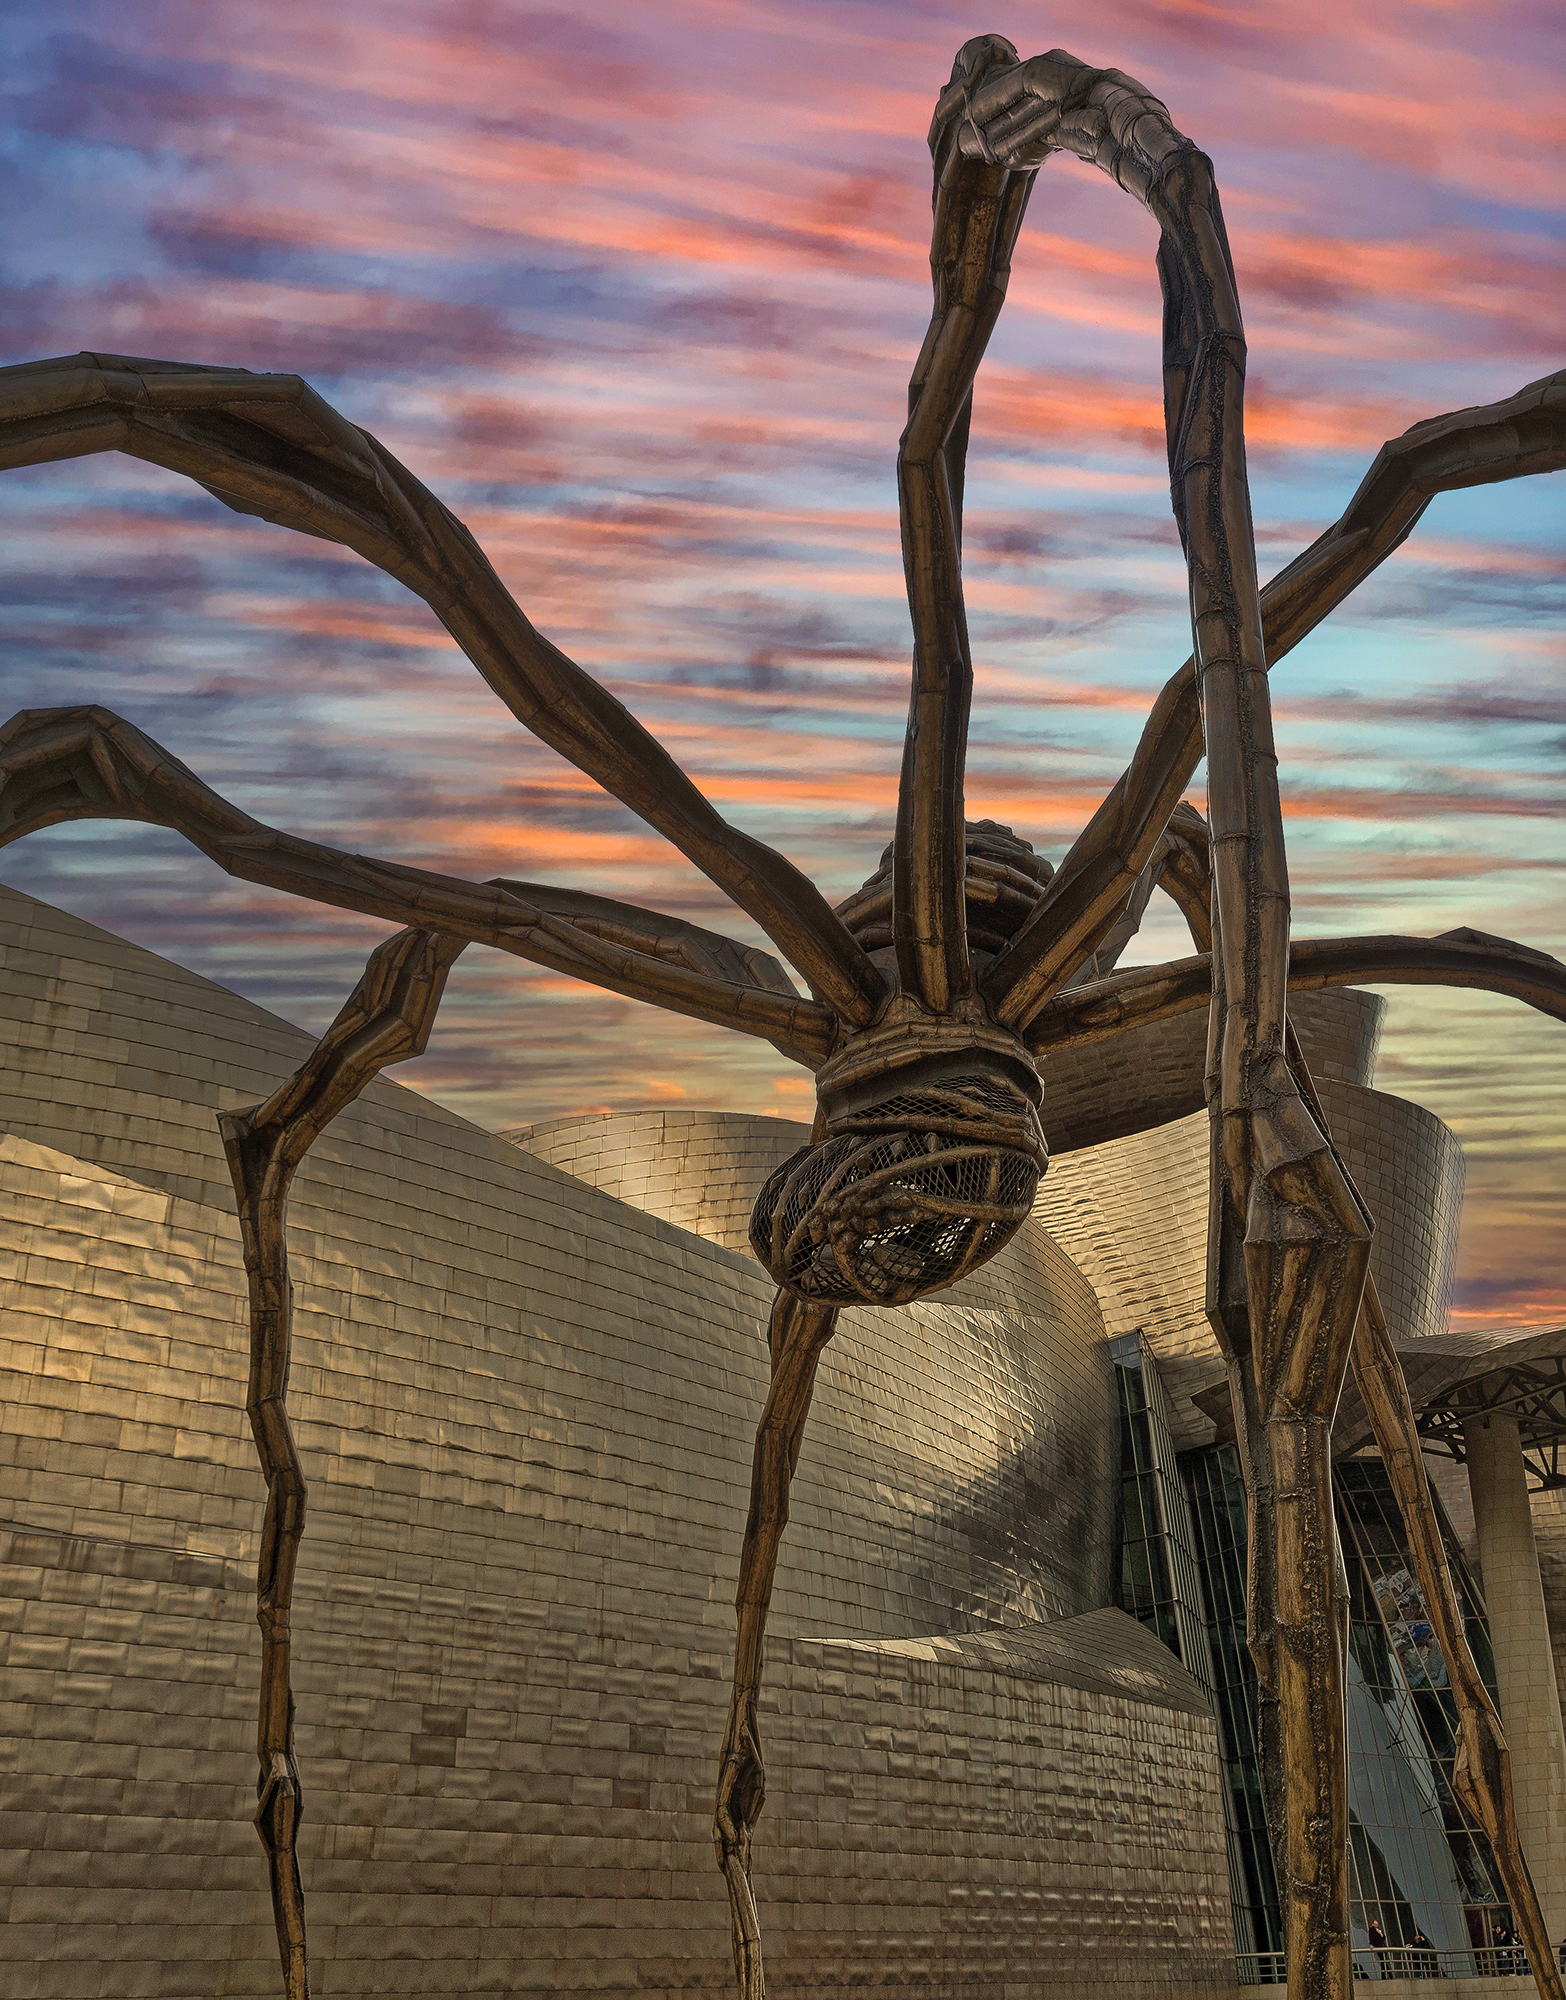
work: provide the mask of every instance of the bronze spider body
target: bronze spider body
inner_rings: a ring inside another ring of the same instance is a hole
[[[602,897],[506,880],[477,885],[328,849],[250,820],[128,723],[94,707],[24,713],[0,730],[0,843],[62,820],[125,816],[175,827],[229,873],[400,924],[307,1064],[264,1105],[224,1118],[251,1288],[250,1415],[269,1491],[257,1593],[263,1648],[257,1823],[267,1848],[286,1993],[308,1993],[288,1662],[290,1593],[306,1493],[285,1410],[290,1308],[284,1228],[288,1181],[316,1135],[381,1068],[422,1048],[451,961],[479,941],[661,1007],[766,1039],[819,1081],[813,1143],[768,1182],[752,1219],[753,1246],[780,1283],[741,1564],[733,1693],[720,1770],[713,1840],[728,1883],[741,1995],[764,1992],[749,1850],[765,1787],[755,1719],[767,1606],[817,1362],[845,1302],[891,1306],[947,1284],[997,1250],[1027,1215],[1047,1153],[1038,1073],[1051,1051],[1199,1005],[1211,1008],[1207,1089],[1213,1123],[1209,1313],[1229,1364],[1251,1512],[1251,1645],[1262,1689],[1263,1765],[1287,1930],[1291,2000],[1348,2000],[1346,1758],[1328,1431],[1351,1357],[1402,1506],[1462,1714],[1457,1790],[1493,1843],[1542,1994],[1562,1994],[1516,1835],[1504,1738],[1465,1643],[1424,1482],[1408,1399],[1366,1268],[1372,1224],[1339,1159],[1286,1016],[1287,987],[1402,979],[1490,987],[1566,1019],[1566,966],[1479,932],[1289,943],[1288,884],[1266,673],[1400,544],[1436,492],[1566,466],[1566,374],[1415,428],[1383,449],[1341,519],[1264,589],[1258,590],[1243,449],[1244,336],[1212,167],[1141,84],[1056,52],[1024,63],[996,36],[963,48],[935,111],[934,314],[913,375],[897,474],[915,661],[895,839],[878,872],[837,911],[784,857],[730,825],[619,703],[531,627],[461,523],[380,446],[294,378],[90,354],[0,370],[0,465],[118,448],[192,477],[232,508],[348,545],[423,596],[515,717],[667,837],[764,930],[809,986],[804,998],[776,959],[695,925]],[[1189,569],[1194,652],[1156,701],[1132,764],[1054,872],[1008,829],[964,824],[963,771],[972,677],[961,585],[962,488],[973,387],[1039,165],[1061,148],[1099,165],[1159,220],[1171,494]],[[1113,963],[1159,882],[1185,910],[1196,953],[1170,965],[1116,974]],[[1211,825],[1180,799],[1206,754]]]

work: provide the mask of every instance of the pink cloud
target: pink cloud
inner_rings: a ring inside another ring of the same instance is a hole
[[[277,1],[262,36],[235,0],[163,0],[121,50],[128,82],[64,76],[38,99],[37,130],[114,158],[93,189],[59,172],[6,320],[12,356],[95,345],[332,376],[342,403],[459,508],[532,618],[643,715],[733,817],[776,841],[838,891],[869,871],[892,814],[908,650],[892,474],[906,378],[928,312],[926,116],[970,20],[959,7],[843,9],[812,0],[654,0],[634,14],[576,4],[545,14],[415,0]],[[1262,0],[1128,0],[1112,14],[1065,0],[1045,38],[1142,76],[1219,165],[1251,339],[1248,423],[1267,567],[1320,532],[1382,441],[1422,416],[1510,389],[1552,359],[1560,265],[1534,217],[1561,198],[1559,98],[1537,7],[1325,0],[1305,31]],[[338,551],[239,520],[159,474],[117,463],[26,473],[5,489],[19,675],[31,699],[113,698],[225,787],[285,824],[463,872],[564,878],[745,928],[683,861],[507,718],[424,609]],[[1098,176],[1056,161],[1036,191],[995,353],[978,385],[966,556],[979,686],[967,803],[1060,851],[1121,768],[1156,684],[1186,651],[1182,580],[1167,509],[1152,224]],[[1550,761],[1558,642],[1548,609],[1562,569],[1549,489],[1486,495],[1482,537],[1444,510],[1277,686],[1298,907],[1323,925],[1470,921],[1482,882],[1485,924],[1560,950],[1561,807]],[[469,953],[426,1066],[407,1073],[493,1124],[683,1089],[699,1100],[800,1110],[802,1081],[750,1046],[633,1010],[611,997]],[[281,908],[159,848],[129,885],[108,848],[61,839],[17,856],[22,875],[315,1019],[349,983],[374,926]],[[1472,1030],[1394,1028],[1388,1058],[1473,1147],[1465,1311],[1513,1316],[1563,1289],[1507,1198],[1519,1180],[1462,1069]],[[1531,1109],[1529,1181],[1561,1192],[1561,1116]],[[1518,1043],[1505,1062],[1543,1077],[1544,1044]],[[1427,606],[1414,633],[1385,614],[1389,601]],[[1332,679],[1396,694],[1335,701]]]

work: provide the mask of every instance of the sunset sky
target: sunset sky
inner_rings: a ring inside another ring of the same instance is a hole
[[[1231,0],[965,7],[934,0],[668,0],[531,10],[499,0],[16,0],[0,12],[5,91],[0,361],[94,349],[295,372],[380,438],[469,523],[533,622],[627,702],[732,819],[782,848],[837,899],[871,872],[892,822],[910,653],[892,474],[909,370],[928,318],[929,110],[960,43],[985,29],[1137,75],[1216,161],[1248,325],[1250,469],[1264,578],[1338,515],[1382,441],[1424,416],[1501,397],[1562,366],[1563,14],[1539,0],[1326,0],[1308,10]],[[5,710],[95,699],[129,717],[245,809],[299,834],[465,876],[551,880],[650,903],[761,941],[700,875],[510,718],[418,601],[347,552],[236,516],[176,477],[116,456],[4,475]],[[1042,173],[977,399],[964,558],[977,678],[967,811],[1007,821],[1057,859],[1130,754],[1150,697],[1189,649],[1185,586],[1163,460],[1155,226],[1140,208],[1075,160]],[[1566,956],[1565,480],[1557,475],[1438,500],[1408,545],[1273,676],[1297,935],[1481,928]],[[1447,1118],[1469,1154],[1458,1323],[1566,1318],[1566,1028],[1509,1000],[1394,988],[1378,1081]],[[686,1023],[475,947],[459,963],[427,1058],[398,1075],[491,1128],[593,1109],[705,1104],[808,1116],[809,1079],[762,1044]],[[4,853],[3,877],[316,1028],[329,1021],[385,926],[231,882],[171,834],[113,824],[52,830]],[[1128,962],[1190,949],[1161,898]]]

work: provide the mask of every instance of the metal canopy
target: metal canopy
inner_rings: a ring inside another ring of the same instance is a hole
[[[1396,1343],[1424,1449],[1440,1451],[1463,1464],[1463,1426],[1496,1412],[1511,1415],[1518,1423],[1525,1463],[1535,1483],[1546,1489],[1566,1489],[1566,1472],[1558,1462],[1566,1434],[1566,1327],[1524,1326],[1459,1333]],[[1352,1377],[1345,1388],[1334,1430],[1334,1451],[1341,1456],[1371,1442],[1369,1422]]]

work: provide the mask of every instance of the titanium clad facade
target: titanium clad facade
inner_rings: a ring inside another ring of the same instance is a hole
[[[1223,1368],[1205,1312],[1208,1150],[1208,1117],[1198,1114],[1054,1160],[1042,1183],[1035,1214],[1094,1284],[1111,1336],[1141,1331],[1155,1354],[1169,1404],[1173,1441],[1182,1449],[1213,1441],[1213,1424],[1190,1397],[1223,1381]],[[1421,1106],[1328,1074],[1317,1085],[1336,1141],[1376,1223],[1370,1262],[1394,1338],[1420,1338],[1445,1331],[1449,1313],[1464,1179],[1462,1151],[1447,1126]]]
[[[623,1202],[384,1082],[335,1124],[299,1176],[292,1225],[298,1321],[291,1405],[311,1490],[295,1615],[306,1882],[317,1993],[721,1993],[729,1981],[726,1909],[707,1834],[753,1425],[764,1391],[770,1285],[749,1257]],[[1021,1979],[1041,1993],[1202,1997],[1234,1988],[1215,1727],[1201,1689],[1141,1626],[1110,1608],[1117,1450],[1114,1378],[1094,1290],[1044,1230],[1033,1224],[984,1273],[941,1298],[895,1313],[850,1313],[823,1364],[779,1579],[764,1726],[771,1792],[758,1843],[763,1910],[778,1988],[831,1996],[893,1973],[951,2000],[980,2000]],[[18,895],[5,893],[0,1239],[12,1306],[5,1325],[0,1698],[16,1754],[0,1804],[7,1934],[0,1995],[270,1995],[277,1971],[252,1806],[255,1661],[251,1560],[263,1489],[244,1421],[243,1273],[214,1112],[259,1098],[302,1057],[309,1040],[235,996]]]

